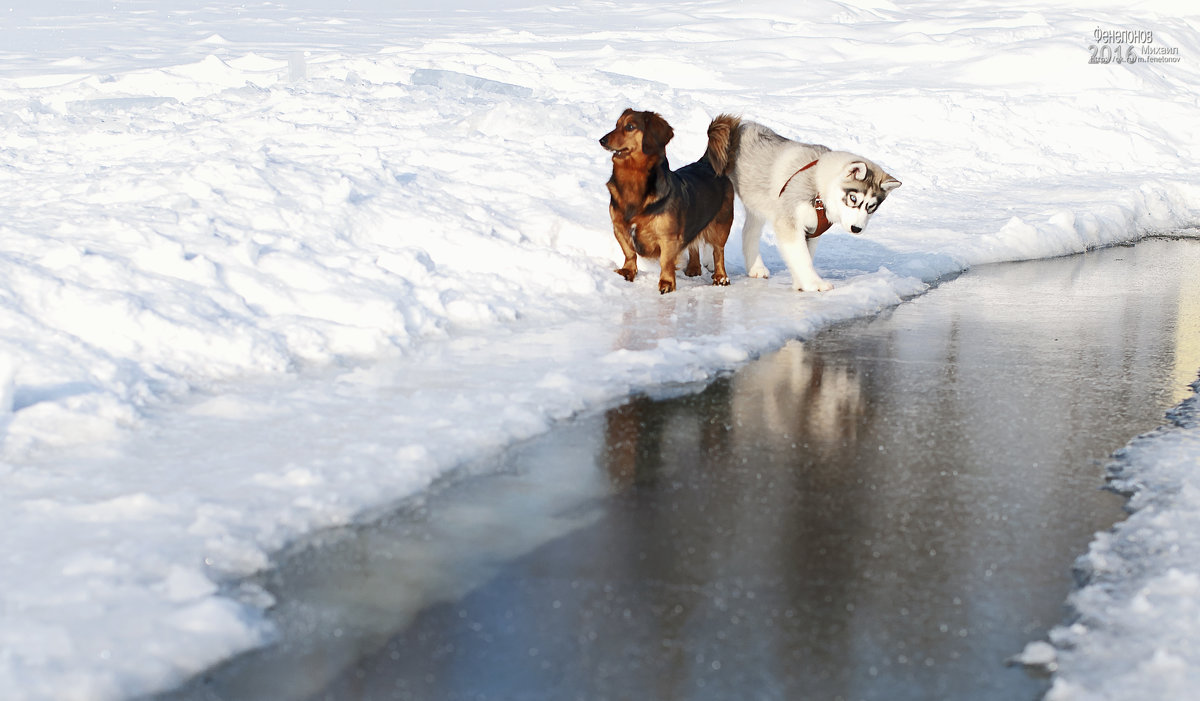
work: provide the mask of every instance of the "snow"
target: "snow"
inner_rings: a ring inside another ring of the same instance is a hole
[[[305,533],[377,514],[456,467],[581,412],[599,411],[636,392],[665,392],[710,379],[798,336],[897,304],[973,264],[1062,255],[1170,230],[1193,236],[1200,218],[1199,23],[1170,2],[1062,6],[863,2],[692,1],[667,6],[504,2],[312,2],[29,2],[0,4],[0,559],[0,685],[11,699],[118,699],[166,688],[213,663],[270,639],[262,614],[271,597],[240,579],[270,564],[271,554]],[[611,272],[620,255],[607,220],[608,158],[596,142],[626,106],[661,111],[678,134],[667,150],[676,166],[699,157],[710,117],[736,111],[788,135],[867,155],[903,181],[861,237],[826,234],[816,265],[837,287],[825,295],[796,294],[768,237],[769,281],[746,279],[737,235],[728,247],[732,287],[682,277],[678,293],[657,296],[653,262],[632,285]],[[1133,444],[1128,457],[1139,510],[1126,526],[1098,537],[1088,556],[1094,579],[1074,600],[1081,622],[1055,634],[1060,666],[1054,700],[1142,698],[1182,698],[1198,676],[1194,540],[1198,428],[1190,425]],[[1096,28],[1152,29],[1155,47],[1178,48],[1179,63],[1088,65]]]
[[[1077,564],[1087,583],[1070,597],[1078,620],[1052,631],[1052,641],[1063,650],[1055,662],[1062,672],[1047,696],[1047,701],[1107,699],[1184,699],[1194,697],[1200,681],[1200,565],[1200,479],[1200,396],[1194,395],[1170,413],[1171,423],[1154,432],[1140,436],[1119,452],[1111,469],[1115,489],[1132,494],[1129,507],[1133,514],[1108,533],[1100,534]],[[1192,388],[1200,391],[1200,380]]]

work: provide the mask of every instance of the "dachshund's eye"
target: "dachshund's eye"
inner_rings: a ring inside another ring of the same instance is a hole
[[[635,124],[630,123],[625,126],[625,131],[630,132],[634,131],[636,128]]]

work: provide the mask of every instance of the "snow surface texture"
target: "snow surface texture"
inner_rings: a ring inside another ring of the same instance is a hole
[[[1171,425],[1137,438],[1117,454],[1112,471],[1114,488],[1133,494],[1129,506],[1134,513],[1108,533],[1100,534],[1077,564],[1088,583],[1070,598],[1079,620],[1051,632],[1051,640],[1062,650],[1052,662],[1060,671],[1046,701],[1118,699],[1193,699],[1200,689],[1200,529],[1200,395],[1194,395],[1170,413]],[[1200,380],[1192,388],[1200,392]]]
[[[0,690],[14,699],[114,699],[162,689],[215,662],[270,638],[261,614],[271,597],[232,582],[269,564],[269,554],[308,531],[361,519],[419,491],[447,470],[582,411],[600,410],[633,393],[701,381],[838,320],[877,312],[972,264],[1070,254],[1200,222],[1200,32],[1176,3],[1080,3],[1076,8],[887,2],[685,2],[672,5],[465,3],[313,2],[75,2],[10,2],[0,6],[0,203]],[[606,217],[609,160],[596,141],[627,106],[660,111],[677,130],[668,152],[676,166],[700,156],[710,116],[737,111],[790,136],[868,155],[903,181],[862,237],[827,233],[815,263],[837,289],[821,295],[795,293],[767,237],[768,281],[746,279],[736,234],[728,248],[733,287],[720,290],[686,277],[675,295],[658,296],[654,264],[632,285],[610,272],[620,257]],[[1084,623],[1057,638],[1074,647],[1062,661],[1054,699],[1136,698],[1139,683],[1194,683],[1200,647],[1195,604],[1200,558],[1146,559],[1119,541],[1158,511],[1097,543],[1092,556],[1099,583],[1077,597]],[[1151,30],[1154,46],[1178,50],[1178,64],[1089,65],[1096,29]],[[1134,665],[1116,665],[1130,621],[1145,613],[1142,629],[1164,648]],[[1198,504],[1192,486],[1161,516],[1191,549]],[[1177,429],[1182,465],[1196,463],[1195,429]],[[1142,586],[1127,607],[1088,602]],[[1145,504],[1167,498],[1142,474]],[[1133,562],[1106,573],[1103,562],[1119,557]]]

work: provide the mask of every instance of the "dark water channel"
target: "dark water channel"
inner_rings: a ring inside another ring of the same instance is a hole
[[[1200,369],[1200,310],[1200,241],[1154,241],[1055,260],[981,267],[877,318],[848,324],[765,357],[695,393],[664,400],[638,399],[603,415],[574,422],[502,455],[498,473],[458,481],[370,527],[328,535],[290,554],[264,583],[277,595],[281,644],[231,661],[164,699],[667,700],[816,699],[829,700],[1036,699],[1048,684],[1004,662],[1064,618],[1073,562],[1093,536],[1122,517],[1120,498],[1102,490],[1105,458],[1135,435],[1157,426]]]

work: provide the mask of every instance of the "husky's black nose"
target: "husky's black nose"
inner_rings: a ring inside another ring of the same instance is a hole
[[[859,226],[851,226],[851,232],[855,234],[861,233],[863,229]]]

